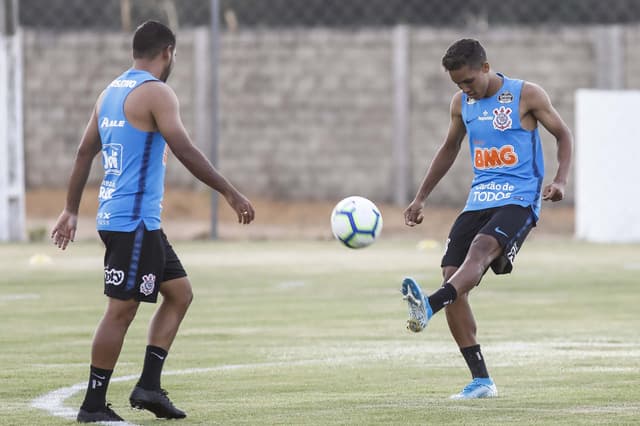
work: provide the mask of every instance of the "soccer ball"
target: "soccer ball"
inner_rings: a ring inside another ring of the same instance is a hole
[[[383,220],[380,212],[374,203],[364,197],[356,196],[350,196],[337,203],[332,212],[331,217],[331,225],[334,236],[346,246],[353,249],[365,247],[373,243],[380,233],[383,226]]]

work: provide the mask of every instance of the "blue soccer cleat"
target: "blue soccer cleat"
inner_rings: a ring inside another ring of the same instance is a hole
[[[426,327],[429,320],[433,315],[433,311],[427,299],[423,294],[420,287],[414,279],[408,277],[403,280],[401,290],[403,295],[403,299],[407,301],[409,318],[407,321],[407,329],[415,333],[420,332]]]
[[[474,378],[460,393],[450,396],[450,399],[457,399],[455,400],[466,399],[489,398],[498,397],[498,392],[495,384],[491,378]]]

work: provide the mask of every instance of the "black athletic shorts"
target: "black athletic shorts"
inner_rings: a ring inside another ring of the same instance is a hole
[[[166,281],[183,277],[187,275],[178,257],[169,243],[162,229],[149,231],[142,224],[133,232],[99,231],[100,236],[106,248],[104,260],[104,293],[109,297],[124,300],[134,299],[143,302],[156,303],[160,284]]]
[[[503,249],[502,254],[492,262],[491,269],[497,274],[506,274],[511,272],[515,258],[529,232],[535,225],[535,217],[531,208],[517,205],[507,205],[499,207],[475,211],[464,212],[458,216],[451,229],[446,244],[445,252],[441,263],[441,267],[450,266],[460,267],[465,259],[471,243],[478,233],[494,236]]]

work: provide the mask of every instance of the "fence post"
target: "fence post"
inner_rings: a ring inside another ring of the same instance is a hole
[[[405,205],[408,201],[411,170],[409,163],[409,116],[410,112],[409,103],[409,33],[407,25],[399,25],[394,28],[392,37],[393,73],[393,119],[392,164],[392,200],[397,205]]]
[[[218,167],[219,122],[219,112],[218,108],[219,102],[219,87],[218,82],[219,60],[219,37],[220,33],[219,28],[220,17],[219,12],[219,0],[211,0],[211,86],[212,90],[211,117],[211,142],[210,159],[214,167]],[[211,220],[210,239],[215,240],[218,238],[218,209],[219,199],[217,191],[212,191],[211,200]]]
[[[624,76],[624,59],[623,30],[620,25],[607,25],[595,29],[594,43],[596,62],[596,88],[601,89],[625,89]]]
[[[25,240],[25,201],[22,102],[22,58],[21,37],[18,27],[18,0],[0,0],[0,7],[0,241],[20,241]]]

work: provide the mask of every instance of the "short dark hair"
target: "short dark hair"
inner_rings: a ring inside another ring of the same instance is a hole
[[[476,39],[461,39],[452,44],[447,50],[442,59],[442,66],[448,71],[452,71],[457,70],[466,65],[473,69],[481,68],[483,64],[487,61],[486,51]]]
[[[149,20],[138,26],[133,37],[133,57],[137,59],[140,58],[146,58],[151,59],[158,55],[162,50],[169,46],[175,46],[176,42],[176,36],[170,28],[160,22]]]

